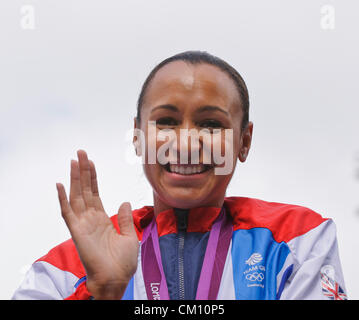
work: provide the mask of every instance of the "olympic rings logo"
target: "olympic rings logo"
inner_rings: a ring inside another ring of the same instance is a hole
[[[264,279],[264,275],[263,273],[253,272],[255,273],[248,274],[246,275],[246,279],[250,281],[257,281],[262,282]]]

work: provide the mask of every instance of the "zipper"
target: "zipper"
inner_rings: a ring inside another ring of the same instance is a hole
[[[179,294],[179,300],[184,300],[185,298],[185,293],[184,270],[184,249],[185,237],[187,228],[188,220],[188,210],[179,209],[175,209],[175,211],[177,218],[177,227],[178,249],[178,280],[179,288],[178,286]]]
[[[183,300],[185,299],[185,295],[184,276],[184,256],[183,258],[184,252],[184,232],[179,232],[178,235],[178,266],[179,294],[179,300]]]

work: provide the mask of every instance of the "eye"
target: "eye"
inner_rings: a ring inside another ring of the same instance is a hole
[[[223,126],[221,122],[217,120],[211,119],[207,119],[202,121],[199,123],[200,128],[201,127],[210,129],[223,128]]]
[[[178,123],[179,122],[175,119],[171,117],[164,117],[162,118],[161,118],[157,120],[156,119],[156,124],[162,126],[176,126]]]

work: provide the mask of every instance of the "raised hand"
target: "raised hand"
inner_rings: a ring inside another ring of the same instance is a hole
[[[138,239],[133,224],[131,206],[126,202],[121,205],[118,212],[118,222],[120,235],[116,230],[104,210],[99,194],[95,167],[93,162],[89,161],[85,151],[79,149],[77,153],[79,161],[71,160],[71,169],[70,201],[68,201],[64,186],[60,183],[56,183],[62,215],[71,234],[79,255],[87,274],[86,286],[95,299],[120,299],[137,267],[138,247]]]

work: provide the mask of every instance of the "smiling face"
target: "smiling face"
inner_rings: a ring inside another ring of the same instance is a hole
[[[227,74],[217,67],[206,63],[190,64],[183,61],[173,61],[159,69],[147,88],[141,111],[141,120],[139,124],[135,119],[135,127],[141,129],[145,136],[147,156],[148,146],[153,143],[158,153],[166,142],[155,138],[159,131],[165,129],[171,129],[178,139],[171,145],[172,157],[167,158],[178,164],[159,163],[149,164],[147,160],[144,166],[144,171],[154,191],[155,213],[170,208],[187,208],[210,206],[218,207],[222,206],[226,190],[234,171],[237,158],[243,162],[247,156],[251,142],[253,124],[250,122],[241,132],[242,111],[239,93],[234,82]],[[216,174],[216,164],[211,155],[209,163],[205,161],[208,152],[205,135],[210,135],[210,150],[218,148],[223,156],[226,151],[224,129],[231,129],[233,133],[233,151],[231,155],[233,165],[229,173],[224,175]],[[198,145],[192,144],[189,138],[181,141],[179,132],[184,129],[207,130],[207,134],[200,136]],[[191,164],[191,156],[195,147],[199,153],[198,164]],[[179,164],[180,156],[185,152],[188,156],[189,164]],[[156,126],[148,130],[151,125],[151,121],[156,121]],[[218,130],[223,134],[214,134]]]

